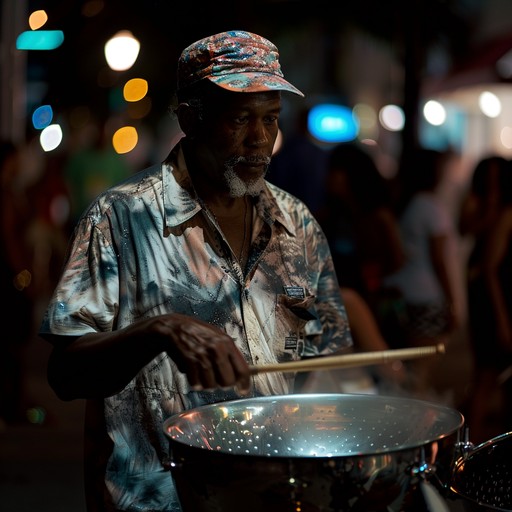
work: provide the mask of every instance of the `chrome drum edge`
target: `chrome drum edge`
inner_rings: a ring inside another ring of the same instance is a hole
[[[227,402],[200,407],[168,419],[165,423],[165,432],[169,439],[171,456],[171,471],[184,512],[243,511],[285,512],[354,511],[369,512],[415,510],[416,488],[419,480],[434,472],[437,480],[449,482],[464,421],[462,415],[453,409],[413,399],[367,395],[312,394],[265,397]]]
[[[461,457],[456,463],[452,478],[451,488],[452,492],[463,500],[464,509],[468,511],[512,511],[512,433],[506,433],[489,440],[475,447],[467,454]]]

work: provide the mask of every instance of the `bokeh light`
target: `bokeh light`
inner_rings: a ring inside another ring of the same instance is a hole
[[[55,149],[59,146],[62,141],[63,135],[62,131],[61,126],[57,124],[53,124],[48,126],[44,128],[40,135],[40,143],[43,150],[47,152]]]
[[[446,120],[447,115],[446,110],[443,105],[439,102],[434,100],[430,100],[425,103],[423,110],[423,114],[426,120],[431,124],[435,126],[441,126]]]
[[[40,130],[46,128],[51,122],[53,118],[53,111],[51,105],[42,105],[36,109],[33,113],[32,118],[32,123],[35,129]]]
[[[368,138],[374,139],[377,135],[377,115],[374,109],[370,105],[363,103],[358,103],[353,107],[353,112],[359,122],[359,133],[358,135],[361,140]]]
[[[311,135],[321,142],[336,143],[354,140],[357,136],[359,129],[359,124],[351,109],[345,106],[325,103],[317,105],[311,108],[308,115],[308,128]]]
[[[38,30],[36,31],[27,31],[23,32],[17,37],[16,44],[16,48],[19,50],[52,50],[58,48],[64,42],[64,35],[62,31],[58,30],[54,30],[46,31]]]
[[[26,411],[26,415],[27,419],[31,424],[40,425],[44,423],[46,419],[47,414],[45,409],[40,406],[30,408]]]
[[[30,271],[26,269],[25,269],[21,271],[14,277],[13,283],[14,287],[18,290],[21,291],[27,288],[30,284],[32,280],[32,275]]]
[[[499,116],[501,112],[502,108],[501,102],[499,98],[493,93],[489,91],[483,91],[479,96],[479,106],[483,114],[491,118],[495,118]]]
[[[500,133],[500,140],[503,146],[507,148],[508,149],[512,149],[512,127],[508,126],[504,126],[506,127],[503,127]]]
[[[383,127],[390,131],[399,131],[403,129],[405,122],[405,116],[403,110],[399,106],[395,105],[386,105],[380,110],[379,115],[379,120]]]
[[[29,17],[29,26],[32,30],[36,30],[44,26],[48,19],[47,13],[43,10],[37,10],[32,13]]]
[[[138,134],[136,128],[128,125],[117,130],[114,134],[112,140],[113,146],[116,152],[120,154],[128,153],[134,149],[137,144],[138,140]]]
[[[130,31],[125,30],[117,33],[106,43],[104,49],[105,57],[109,66],[112,70],[119,71],[127,70],[133,66],[138,56],[140,48],[140,44]]]
[[[123,95],[125,100],[129,102],[135,102],[140,100],[145,97],[148,91],[148,82],[141,78],[135,78],[128,81],[125,85],[123,89]]]

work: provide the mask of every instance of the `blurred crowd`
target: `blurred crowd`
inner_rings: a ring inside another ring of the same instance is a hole
[[[455,403],[437,389],[435,358],[422,358],[356,370],[319,373],[314,391],[393,393],[446,403],[463,411],[475,442],[488,440],[490,415],[497,435],[512,430],[512,286],[512,242],[512,162],[498,155],[489,155],[478,162],[455,202],[448,203],[441,193],[453,160],[452,152],[419,148],[392,178],[383,173],[371,147],[354,142],[325,147],[307,135],[306,118],[301,118],[300,129],[284,141],[271,163],[267,179],[303,200],[318,219],[329,242],[357,350],[368,351],[444,344],[448,351],[455,336],[466,335],[473,368],[463,398]],[[104,126],[96,126],[85,142],[63,156],[42,155],[35,142],[19,145],[3,140],[0,147],[1,194],[1,270],[6,320],[0,359],[0,423],[22,422],[31,401],[23,385],[23,353],[35,334],[65,257],[68,238],[79,215],[98,192],[139,170],[125,156],[116,154],[105,137]]]
[[[24,374],[24,362],[32,340],[36,338],[43,312],[56,284],[66,253],[69,238],[79,215],[100,191],[130,176],[134,170],[128,160],[115,152],[107,140],[103,126],[92,123],[88,129],[89,133],[69,152],[44,153],[35,138],[21,145],[8,140],[0,140],[1,210],[0,236],[1,278],[4,319],[4,333],[0,347],[0,432],[3,424],[19,424],[27,421],[27,412],[38,406],[31,397]]]
[[[361,351],[443,345],[446,351],[464,350],[470,353],[453,354],[454,364],[469,356],[471,368],[461,396],[456,397],[448,390],[440,388],[439,383],[450,381],[439,377],[439,366],[436,357],[417,358],[391,365],[380,365],[365,372],[366,380],[359,373],[342,372],[321,378],[320,390],[350,391],[395,394],[443,403],[457,408],[464,414],[472,442],[479,443],[512,429],[512,253],[512,162],[499,155],[486,155],[470,170],[468,182],[447,196],[454,167],[461,164],[455,152],[420,148],[413,149],[406,163],[391,177],[382,169],[373,146],[350,142],[324,148],[303,130],[283,144],[270,166],[269,180],[293,193],[306,202],[321,224],[330,245],[357,350]],[[462,336],[464,344],[456,343]]]

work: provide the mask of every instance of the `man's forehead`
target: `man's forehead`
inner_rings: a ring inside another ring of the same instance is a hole
[[[281,104],[281,95],[279,91],[267,91],[263,92],[246,93],[230,92],[225,92],[222,96],[224,101],[217,104],[221,108],[231,109],[258,108],[279,109]]]

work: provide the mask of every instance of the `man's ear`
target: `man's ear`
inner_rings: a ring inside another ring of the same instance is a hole
[[[199,121],[199,114],[197,109],[192,107],[187,103],[180,103],[177,107],[176,112],[181,130],[189,137],[193,136],[195,132],[196,133]]]

